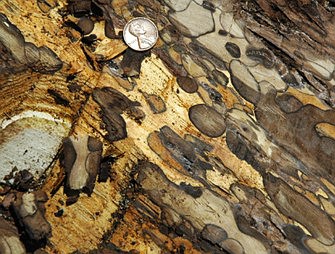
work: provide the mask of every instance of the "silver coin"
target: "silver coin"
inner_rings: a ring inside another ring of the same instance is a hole
[[[156,44],[158,37],[158,30],[155,24],[150,20],[146,18],[142,17],[138,17],[129,21],[125,26],[123,32],[123,37],[126,44],[131,48],[137,51],[143,51],[147,50],[151,48]]]

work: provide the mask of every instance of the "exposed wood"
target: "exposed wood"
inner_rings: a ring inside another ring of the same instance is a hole
[[[40,1],[2,0],[0,4],[0,176],[0,252],[9,253],[221,253],[335,253],[335,154],[334,7],[331,1],[254,0],[250,1],[216,0],[163,0],[157,1],[137,0],[52,0]],[[145,52],[132,51],[122,41],[122,30],[127,21],[138,16],[150,18],[159,28],[159,40],[152,50]]]

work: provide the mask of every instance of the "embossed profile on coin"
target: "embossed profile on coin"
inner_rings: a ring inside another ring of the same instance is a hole
[[[158,37],[158,31],[156,25],[150,20],[146,18],[142,17],[138,17],[133,19],[128,22],[124,28],[123,32],[123,36],[125,41],[128,46],[135,50],[140,51],[144,51],[149,49],[153,47],[157,41]]]

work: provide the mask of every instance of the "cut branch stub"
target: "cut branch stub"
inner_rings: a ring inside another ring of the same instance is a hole
[[[81,191],[86,192],[89,196],[93,191],[95,181],[99,170],[102,151],[102,143],[98,140],[94,138],[87,135],[77,137],[71,136],[65,139],[63,145],[63,158],[62,163],[65,169],[67,177],[66,180],[67,194],[70,196],[74,196]]]

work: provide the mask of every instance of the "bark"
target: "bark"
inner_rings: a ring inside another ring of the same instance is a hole
[[[334,18],[332,1],[289,0],[262,0],[244,1],[222,0],[162,0],[158,1],[116,0],[111,1],[95,0],[52,0],[40,1],[2,0],[0,4],[0,161],[0,183],[1,219],[0,253],[42,252],[55,253],[329,253],[335,253],[335,143]],[[160,37],[154,48],[146,52],[137,52],[127,48],[122,39],[122,30],[127,21],[136,16],[147,16],[157,25]],[[35,192],[44,197],[46,192],[48,199],[38,200]],[[35,196],[32,202],[17,198]],[[30,216],[32,211],[39,215]]]

